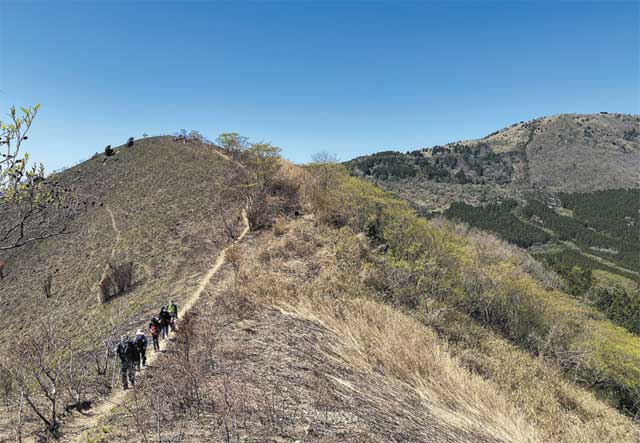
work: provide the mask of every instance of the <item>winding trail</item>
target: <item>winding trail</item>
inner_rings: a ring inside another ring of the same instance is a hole
[[[109,415],[113,409],[123,404],[129,391],[118,389],[109,396],[83,415],[76,415],[73,420],[63,424],[63,441],[75,443],[86,443],[90,431],[95,429],[101,419]],[[185,301],[181,308],[182,315],[191,310],[205,292],[207,286],[225,262],[227,249],[242,241],[249,231],[249,223],[245,212],[243,209],[242,218],[244,226],[243,230],[237,239],[218,254],[215,261],[203,277],[198,286]],[[167,347],[170,340],[160,340],[160,352],[149,353],[147,360],[147,366],[152,366],[158,357]],[[111,216],[114,229],[119,239],[120,233],[116,225],[112,211],[107,208]],[[138,373],[138,377],[143,376],[145,369]],[[115,252],[114,246],[112,257]]]
[[[105,206],[106,211],[109,213],[111,221],[112,227],[116,235],[116,240],[111,252],[111,258],[112,260],[115,256],[117,248],[121,240],[122,236],[121,237],[121,232],[118,227],[116,221],[113,211],[111,210],[109,206]]]
[[[112,227],[115,234],[115,241],[113,246],[111,250],[110,259],[105,266],[98,283],[93,288],[100,287],[102,283],[108,275],[109,269],[114,259],[119,245],[121,241],[122,236],[117,224],[114,213],[109,206],[105,205],[105,209],[109,214],[111,221]]]

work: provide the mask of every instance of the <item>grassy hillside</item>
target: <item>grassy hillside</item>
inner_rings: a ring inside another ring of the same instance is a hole
[[[255,144],[250,149],[223,153],[208,144],[149,138],[108,158],[101,155],[55,178],[87,197],[70,233],[14,252],[2,295],[18,319],[2,337],[0,393],[5,412],[0,419],[0,441],[14,441],[20,428],[29,434],[71,441],[304,441],[635,442],[640,432],[629,416],[637,415],[640,396],[640,339],[560,290],[557,277],[516,247],[448,222],[422,219],[403,201],[361,179],[353,178],[339,165],[313,164],[303,170],[281,161],[271,145]],[[117,367],[102,345],[122,331],[133,332],[170,297],[182,305],[199,282],[203,297],[183,319],[174,342],[139,379],[136,389],[123,394],[116,385]],[[137,270],[132,288],[104,304],[99,302],[97,282],[107,262],[133,261]],[[43,373],[61,374],[57,383],[60,427],[47,434],[20,394],[26,391],[38,405],[46,405],[51,390],[38,389]],[[229,244],[228,224],[236,225],[243,206],[254,233],[226,252],[223,273],[202,281],[221,248]],[[31,269],[55,262],[53,296],[45,299]],[[43,328],[27,327],[37,321]]]
[[[26,334],[48,319],[60,324],[68,338],[88,348],[108,337],[114,324],[121,330],[155,312],[158,307],[173,297],[179,301],[194,283],[195,277],[209,265],[208,261],[228,239],[221,223],[216,223],[214,213],[225,178],[232,173],[233,164],[206,146],[192,143],[182,144],[167,137],[139,140],[133,147],[120,149],[112,158],[100,155],[50,178],[73,190],[80,200],[81,210],[66,234],[15,250],[3,257],[7,262],[7,276],[0,284],[0,301],[12,314],[12,321],[0,331],[0,347],[4,348],[13,341],[9,338]],[[107,263],[117,263],[132,261],[135,268],[134,287],[123,296],[115,298],[105,305],[99,302],[99,281]],[[46,299],[41,287],[47,275],[53,276],[52,299]]]
[[[621,319],[620,309],[611,307],[637,298],[636,293],[610,287],[598,301],[593,301],[595,288],[591,272],[601,270],[636,280],[640,279],[640,149],[640,120],[638,116],[602,113],[595,115],[561,115],[515,124],[479,140],[465,141],[407,153],[385,152],[355,159],[345,164],[353,175],[365,177],[409,202],[422,214],[430,218],[443,214],[448,218],[467,223],[472,227],[496,233],[503,239],[530,250],[533,254],[565,279],[565,289],[608,315],[618,323],[633,331],[638,330],[632,308]]]
[[[562,368],[568,377],[581,383],[626,412],[636,415],[640,384],[639,359],[640,339],[606,320],[603,315],[558,290],[555,274],[549,274],[526,255],[488,240],[482,235],[467,237],[454,225],[443,224],[439,227],[419,218],[403,203],[357,179],[338,176],[326,188],[335,190],[324,204],[327,208],[327,218],[341,220],[332,211],[344,214],[345,200],[351,203],[345,218],[357,229],[368,232],[373,241],[380,242],[387,250],[389,271],[374,271],[373,276],[390,275],[396,282],[380,282],[381,288],[387,288],[387,300],[420,312],[428,318],[439,318],[438,325],[449,339],[465,343],[472,349],[479,345],[473,327],[463,320],[465,316],[499,334],[522,349],[547,359]]]
[[[533,255],[564,278],[566,291],[596,307],[617,323],[636,333],[640,332],[638,313],[640,309],[640,295],[636,286],[640,279],[640,190],[610,190],[584,194],[559,194],[558,199],[559,206],[553,208],[531,196],[525,205],[512,200],[502,203],[476,207],[459,202],[455,203],[444,213],[446,217],[465,222],[473,227],[497,233],[501,238],[531,250]],[[596,282],[594,271],[601,271],[635,281],[636,287],[620,286],[614,281],[606,288],[603,281]]]
[[[275,229],[240,246],[235,255],[240,271],[236,278],[232,266],[227,269],[226,278],[211,290],[217,296],[201,304],[190,319],[189,330],[208,329],[211,333],[189,335],[189,358],[180,347],[161,358],[162,370],[153,371],[153,377],[145,381],[144,394],[132,411],[121,409],[100,424],[101,431],[96,434],[108,441],[130,441],[130,436],[144,428],[148,438],[158,440],[153,411],[160,408],[162,414],[161,439],[170,440],[181,437],[185,441],[359,441],[386,442],[391,441],[476,442],[537,441],[535,430],[504,400],[490,383],[470,374],[451,358],[434,333],[406,315],[365,297],[352,297],[336,282],[335,233],[317,226],[310,220],[280,221]],[[169,391],[178,404],[192,405],[182,410],[152,397],[156,391]],[[178,374],[191,374],[185,381],[175,384]]]
[[[309,201],[306,210],[314,215],[299,219],[280,219],[274,227],[236,248],[225,279],[209,291],[217,295],[199,306],[190,321],[187,334],[178,338],[178,347],[160,358],[164,369],[153,372],[140,397],[102,422],[95,438],[119,442],[144,429],[149,439],[157,439],[158,421],[163,439],[253,441],[462,441],[634,442],[640,433],[634,424],[564,376],[555,355],[538,356],[507,332],[516,326],[535,334],[529,310],[536,304],[546,307],[536,315],[556,322],[565,315],[594,316],[565,297],[557,305],[536,282],[547,274],[523,253],[489,236],[462,237],[455,226],[427,224],[396,199],[329,166],[313,166],[302,179],[301,198]],[[511,318],[511,326],[498,327],[499,308],[488,307],[485,321],[466,308],[458,279],[463,271],[478,278],[479,259],[485,269],[499,269],[502,274],[492,274],[496,299],[507,296],[503,291],[520,291],[520,301],[527,305]],[[591,337],[582,329],[574,339],[548,331],[549,348],[564,347],[563,340],[588,340],[611,327],[600,319],[591,321],[598,331]],[[613,327],[615,337],[605,339],[616,346],[630,337]],[[178,406],[154,396],[168,387]],[[215,319],[209,334],[198,333],[211,325],[210,319]],[[379,247],[378,238],[386,238],[386,247]]]
[[[184,144],[167,136],[136,141],[133,147],[117,149],[115,155],[107,158],[102,154],[50,178],[70,189],[80,199],[80,210],[64,235],[50,238],[12,251],[3,256],[7,263],[5,280],[0,281],[0,302],[11,319],[0,331],[0,378],[5,393],[10,396],[19,391],[5,370],[12,367],[15,353],[26,348],[25,356],[35,352],[58,354],[70,366],[60,382],[75,389],[58,389],[58,413],[64,413],[63,407],[86,400],[91,401],[110,392],[114,385],[113,373],[115,361],[107,351],[123,332],[132,333],[173,298],[180,306],[197,285],[219,250],[231,240],[219,216],[222,188],[237,167],[210,147],[195,142]],[[133,263],[133,286],[124,293],[103,304],[100,300],[99,283],[109,263],[116,265],[128,262]],[[226,199],[224,203],[230,223],[240,216],[240,204]],[[29,433],[40,428],[37,417],[23,409],[23,420]],[[4,421],[20,409],[10,409],[0,420],[0,435],[9,439],[10,424]],[[45,296],[42,284],[51,275],[51,298]],[[42,397],[36,396],[36,404],[44,404]],[[73,354],[73,366],[65,357]],[[44,363],[54,365],[51,355]]]

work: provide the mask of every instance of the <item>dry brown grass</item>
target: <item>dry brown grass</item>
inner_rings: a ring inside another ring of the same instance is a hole
[[[449,427],[465,431],[475,435],[489,435],[500,441],[528,442],[539,441],[537,433],[517,410],[498,394],[495,386],[462,368],[449,354],[435,333],[416,320],[390,307],[370,299],[359,297],[345,297],[339,287],[355,283],[337,281],[345,278],[335,267],[335,256],[321,247],[322,241],[309,223],[295,223],[284,238],[274,238],[270,246],[263,249],[254,262],[245,264],[253,279],[244,290],[267,306],[275,306],[283,311],[320,323],[340,338],[340,347],[335,351],[354,369],[365,372],[377,372],[410,385],[424,401],[423,407]],[[324,270],[320,273],[313,273],[319,268]],[[265,269],[265,260],[269,267]]]
[[[68,235],[48,239],[16,250],[6,257],[10,263],[6,277],[0,284],[0,301],[12,319],[0,331],[0,354],[6,355],[15,341],[12,337],[29,336],[39,329],[43,318],[49,318],[81,353],[104,349],[105,340],[113,342],[123,332],[131,333],[148,323],[149,318],[173,297],[180,306],[198,284],[198,277],[209,268],[211,260],[229,240],[221,223],[216,220],[212,211],[220,199],[220,192],[234,167],[211,148],[198,143],[182,144],[165,137],[156,137],[137,141],[133,147],[117,150],[117,154],[105,160],[103,154],[53,177],[78,194],[83,208],[69,228]],[[133,262],[136,268],[134,285],[125,292],[103,304],[98,301],[100,278],[107,264]],[[41,286],[43,276],[53,275],[53,292],[50,298],[45,297]],[[240,207],[228,201],[226,207],[240,215]],[[0,435],[7,429],[0,413]],[[233,220],[239,227],[242,222]],[[108,379],[110,385],[111,364]]]
[[[107,421],[107,426],[117,426],[121,431],[110,432],[109,441],[122,441],[142,423],[149,434],[153,432],[154,393],[166,383],[173,394],[174,406],[161,405],[162,420],[170,425],[163,431],[166,439],[182,434],[185,441],[270,441],[278,439],[329,442],[350,441],[384,442],[389,441],[538,442],[535,431],[496,393],[491,384],[463,370],[438,342],[435,334],[410,317],[370,299],[333,297],[318,282],[328,276],[318,266],[330,265],[332,259],[309,223],[293,223],[283,237],[270,236],[269,246],[247,245],[234,250],[232,261],[242,263],[242,273],[251,276],[238,287],[232,282],[234,271],[229,266],[227,283],[217,282],[216,297],[197,308],[192,329],[199,332],[207,325],[211,333],[193,335],[193,341],[187,339],[190,358],[185,358],[185,343],[157,362],[163,367],[144,383],[138,404],[131,398],[127,408]],[[255,254],[268,249],[275,249],[270,254]],[[297,243],[305,245],[291,249]]]
[[[560,371],[520,350],[495,334],[469,322],[461,325],[470,330],[463,332],[477,337],[477,350],[458,343],[450,351],[432,330],[406,314],[372,300],[369,286],[361,283],[377,271],[355,266],[338,251],[344,247],[354,256],[361,255],[362,239],[302,221],[293,223],[286,235],[274,238],[256,256],[255,263],[246,265],[255,276],[246,290],[264,303],[321,323],[341,338],[341,354],[354,367],[364,370],[380,372],[411,385],[437,414],[439,418],[453,426],[468,429],[490,429],[492,434],[513,441],[540,441],[572,443],[614,441],[634,443],[640,434],[631,421],[598,400],[591,394],[564,380]],[[481,236],[480,241],[493,248],[485,251],[488,260],[508,258],[518,264],[527,263],[527,257],[501,244],[492,244],[493,238]]]
[[[478,339],[476,350],[458,344],[448,345],[430,328],[414,317],[377,301],[367,281],[376,268],[363,269],[363,264],[372,253],[362,236],[316,224],[311,220],[282,221],[282,233],[268,232],[232,250],[226,278],[209,291],[217,295],[196,310],[194,331],[210,330],[210,334],[196,334],[188,352],[199,359],[185,363],[183,348],[157,362],[163,367],[150,382],[149,394],[173,378],[173,368],[192,377],[189,383],[173,384],[189,413],[163,406],[171,430],[184,441],[221,440],[237,437],[240,441],[267,441],[279,438],[329,442],[350,441],[401,441],[490,441],[574,443],[593,442],[636,442],[638,433],[631,422],[584,391],[563,380],[562,374],[479,326],[465,325]],[[107,424],[122,429],[122,434],[110,432],[108,441],[125,441],[136,423],[124,412],[109,419]],[[201,406],[193,406],[194,391]]]

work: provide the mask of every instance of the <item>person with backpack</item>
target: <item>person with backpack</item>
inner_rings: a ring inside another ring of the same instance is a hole
[[[135,345],[129,338],[127,335],[122,335],[120,341],[115,349],[116,352],[120,360],[120,369],[122,380],[123,389],[128,390],[128,384],[130,383],[133,388],[135,385],[135,366],[136,362],[139,358],[139,354]]]
[[[152,317],[151,321],[149,325],[149,330],[151,334],[153,344],[154,352],[158,352],[160,349],[159,344],[159,340],[158,340],[161,328],[160,323],[157,317]]]
[[[172,331],[176,332],[176,321],[178,318],[178,308],[173,299],[167,307],[167,310],[171,316],[170,326]]]
[[[138,370],[146,366],[146,355],[147,341],[145,333],[140,328],[136,333],[135,340],[134,338],[134,343],[137,349],[139,355],[139,359],[137,361],[137,366]]]
[[[160,326],[162,334],[162,338],[164,339],[168,338],[169,334],[169,327],[171,320],[171,314],[168,312],[166,307],[162,307],[160,312],[159,315]]]

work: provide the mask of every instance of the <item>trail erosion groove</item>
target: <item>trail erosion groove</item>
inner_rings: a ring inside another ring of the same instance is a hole
[[[109,213],[112,227],[114,231],[116,237],[114,245],[111,252],[111,258],[112,260],[115,256],[117,249],[118,246],[121,240],[121,232],[118,227],[117,224],[114,213],[113,212],[110,207],[106,206],[106,211]]]
[[[90,431],[94,429],[102,418],[108,416],[111,411],[116,407],[122,405],[129,391],[118,389],[92,409],[85,415],[77,415],[72,421],[65,423],[63,429],[65,433],[65,441],[76,443],[86,443]],[[218,272],[225,262],[227,250],[244,239],[250,230],[249,223],[245,210],[242,211],[243,230],[236,240],[230,245],[223,249],[217,256],[213,264],[205,274],[197,287],[186,300],[181,308],[182,315],[191,310],[205,292],[207,286],[216,273]],[[107,208],[112,220],[114,230],[117,236],[116,247],[120,238],[120,232],[117,227],[113,213],[109,208]],[[147,358],[147,365],[150,366],[154,364],[157,358],[162,353],[150,353]],[[160,351],[165,350],[168,344],[168,340],[160,341]],[[139,375],[141,375],[145,373],[144,368]],[[115,245],[113,251],[115,253]]]

